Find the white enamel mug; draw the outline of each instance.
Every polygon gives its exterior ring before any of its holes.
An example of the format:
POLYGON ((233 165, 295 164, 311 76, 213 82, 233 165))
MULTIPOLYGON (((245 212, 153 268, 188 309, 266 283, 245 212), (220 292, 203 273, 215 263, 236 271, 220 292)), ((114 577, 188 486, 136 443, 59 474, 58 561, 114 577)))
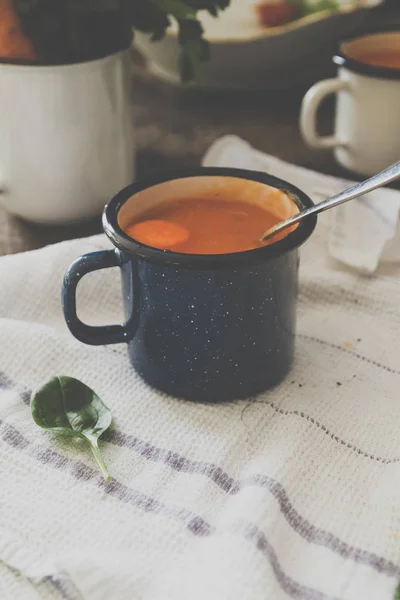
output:
POLYGON ((25 65, 0 63, 0 203, 9 212, 30 221, 45 224, 68 223, 92 217, 101 213, 108 200, 119 190, 131 183, 134 178, 134 160, 131 85, 131 52, 127 50, 99 59, 77 64, 51 66, 25 65))
POLYGON ((358 60, 367 52, 390 50, 400 53, 400 29, 366 34, 361 37, 342 42, 333 60, 339 66, 337 78, 322 81, 313 86, 304 97, 300 117, 300 128, 304 139, 309 146, 316 148, 332 148, 337 162, 345 168, 362 175, 371 175, 380 171, 400 159, 400 68, 390 68, 370 65, 358 60), (319 136, 317 130, 317 111, 322 101, 330 94, 336 94, 337 98, 334 134, 330 136, 319 136))

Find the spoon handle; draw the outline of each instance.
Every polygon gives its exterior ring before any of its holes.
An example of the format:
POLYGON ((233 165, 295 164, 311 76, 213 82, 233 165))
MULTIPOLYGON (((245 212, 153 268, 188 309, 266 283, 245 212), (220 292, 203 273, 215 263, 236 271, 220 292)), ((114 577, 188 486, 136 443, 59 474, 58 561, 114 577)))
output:
POLYGON ((295 215, 294 216, 279 223, 265 232, 260 239, 261 242, 265 241, 274 235, 296 223, 308 216, 322 212, 365 194, 391 182, 400 177, 400 162, 397 162, 386 169, 370 178, 351 187, 295 215))

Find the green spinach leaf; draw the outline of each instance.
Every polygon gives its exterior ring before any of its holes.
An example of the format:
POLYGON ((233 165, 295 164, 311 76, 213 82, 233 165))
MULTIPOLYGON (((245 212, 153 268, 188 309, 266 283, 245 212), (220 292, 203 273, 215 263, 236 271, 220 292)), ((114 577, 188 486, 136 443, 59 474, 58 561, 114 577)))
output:
POLYGON ((78 437, 88 441, 98 464, 105 479, 110 479, 107 469, 98 446, 98 439, 111 424, 112 418, 111 412, 94 391, 79 380, 65 376, 54 376, 32 394, 31 410, 34 421, 38 426, 61 434, 78 437))

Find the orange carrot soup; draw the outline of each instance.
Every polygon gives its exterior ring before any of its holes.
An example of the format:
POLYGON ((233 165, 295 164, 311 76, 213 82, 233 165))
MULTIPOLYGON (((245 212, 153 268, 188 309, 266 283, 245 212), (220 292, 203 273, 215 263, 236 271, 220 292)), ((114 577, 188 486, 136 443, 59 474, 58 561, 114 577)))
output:
MULTIPOLYGON (((197 254, 222 254, 231 253, 254 249, 266 245, 272 241, 261 244, 258 239, 266 230, 282 220, 258 205, 242 201, 212 199, 190 198, 169 201, 139 215, 124 228, 125 233, 137 241, 155 248, 182 253, 197 254)), ((287 231, 273 238, 274 242, 285 236, 287 231)))
POLYGON ((384 67, 389 68, 400 69, 400 49, 393 50, 389 50, 381 49, 383 50, 365 51, 354 57, 362 62, 373 66, 384 67))

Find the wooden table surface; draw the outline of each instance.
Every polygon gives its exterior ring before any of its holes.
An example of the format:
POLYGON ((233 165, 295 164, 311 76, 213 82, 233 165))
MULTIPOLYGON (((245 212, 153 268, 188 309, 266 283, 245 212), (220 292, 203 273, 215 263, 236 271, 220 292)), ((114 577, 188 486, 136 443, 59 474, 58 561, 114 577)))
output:
MULTIPOLYGON (((330 151, 315 151, 306 147, 300 136, 298 128, 298 117, 301 100, 306 88, 276 92, 245 92, 235 93, 183 90, 157 80, 148 74, 140 60, 135 59, 133 71, 133 96, 134 100, 137 178, 156 171, 199 165, 203 154, 215 139, 226 134, 234 134, 240 136, 262 151, 296 164, 334 175, 347 176, 345 172, 335 164, 330 151)), ((0 255, 34 249, 60 241, 95 234, 101 231, 100 217, 85 223, 60 227, 47 227, 34 225, 12 217, 0 208, 0 255)), ((399 0, 395 0, 382 15, 383 22, 400 23, 400 13, 399 0)), ((331 129, 333 108, 328 102, 321 110, 321 132, 327 132, 331 129)), ((331 73, 331 66, 326 64, 327 75, 331 73)))

